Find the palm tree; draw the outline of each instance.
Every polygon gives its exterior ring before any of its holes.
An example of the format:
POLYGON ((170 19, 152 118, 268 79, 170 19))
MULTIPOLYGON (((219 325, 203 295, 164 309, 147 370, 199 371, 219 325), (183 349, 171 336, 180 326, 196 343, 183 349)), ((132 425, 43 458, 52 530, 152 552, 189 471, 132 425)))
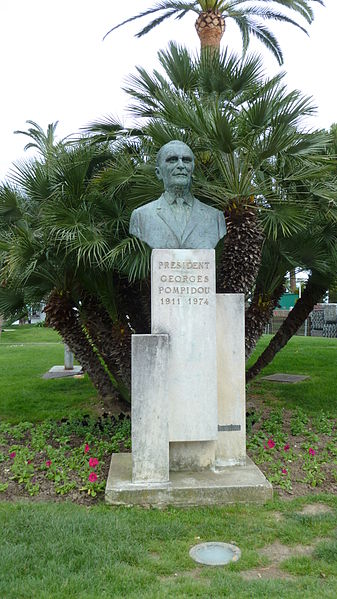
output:
MULTIPOLYGON (((321 166, 316 155, 322 152, 326 137, 321 131, 310 134, 301 126, 301 118, 312 113, 314 109, 310 100, 297 91, 287 92, 281 74, 269 80, 263 77, 260 58, 247 56, 243 62, 233 54, 225 53, 217 57, 205 56, 192 61, 186 50, 171 44, 168 52, 159 52, 159 59, 167 77, 155 72, 151 76, 143 69, 138 69, 138 75, 131 78, 127 92, 137 101, 130 109, 134 115, 145 119, 144 133, 156 149, 174 137, 190 144, 196 153, 197 165, 194 180, 194 192, 202 201, 209 202, 225 212, 228 229, 218 275, 219 291, 250 293, 258 272, 264 235, 263 231, 286 219, 292 232, 297 230, 300 217, 298 206, 289 204, 284 183, 284 165, 291 156, 292 169, 287 171, 287 178, 292 181, 315 175, 321 166), (285 201, 288 205, 287 211, 282 208, 285 201)), ((152 183, 139 180, 139 185, 133 184, 131 199, 140 193, 139 187, 143 184, 143 195, 147 185, 149 200, 155 197, 152 183)))
POLYGON ((263 332, 265 327, 269 322, 281 296, 285 288, 285 276, 291 262, 291 258, 287 249, 287 245, 285 239, 280 239, 274 240, 269 238, 265 240, 263 247, 260 268, 253 288, 248 306, 245 313, 245 346, 246 360, 250 356, 263 332))
MULTIPOLYGON (((264 331, 265 326, 269 323, 281 297, 284 292, 287 278, 287 273, 296 266, 302 270, 311 270, 316 273, 323 272, 323 288, 326 284, 326 265, 331 259, 331 247, 328 254, 326 250, 322 250, 322 244, 314 241, 313 228, 318 204, 307 198, 306 205, 303 209, 306 217, 296 235, 285 235, 279 232, 277 238, 266 238, 263 248, 260 267, 245 316, 246 336, 246 359, 250 356, 255 347, 256 343, 264 331)), ((294 318, 290 314, 290 321, 294 318)), ((301 321, 299 326, 305 321, 301 321)))
POLYGON ((337 221, 336 198, 336 179, 330 201, 326 204, 319 197, 318 209, 312 214, 307 227, 292 240, 293 263, 298 264, 302 263, 302 267, 310 270, 310 275, 304 291, 287 317, 267 347, 248 370, 246 377, 248 382, 255 377, 262 369, 270 363, 278 351, 284 347, 309 315, 316 303, 322 299, 331 284, 336 283, 337 257, 337 221))
POLYGON ((128 231, 130 212, 123 199, 126 186, 119 183, 114 194, 111 185, 106 193, 104 177, 97 179, 97 174, 109 164, 110 170, 118 172, 118 161, 134 161, 127 153, 123 159, 119 151, 113 152, 104 144, 96 147, 83 141, 68 147, 58 148, 57 152, 47 158, 20 163, 13 168, 10 177, 11 184, 0 189, 0 214, 5 215, 9 226, 0 232, 0 309, 7 314, 15 314, 25 303, 44 300, 46 304, 47 324, 57 330, 85 369, 101 395, 116 396, 116 390, 125 401, 130 399, 130 338, 132 330, 142 331, 146 328, 147 314, 142 316, 138 279, 146 277, 149 269, 149 252, 142 243, 130 238, 128 231))
POLYGON ((41 223, 41 202, 47 201, 52 189, 46 180, 41 187, 42 172, 46 173, 45 165, 41 166, 36 163, 28 163, 26 171, 21 163, 20 171, 16 171, 16 177, 22 181, 22 187, 11 188, 8 184, 0 188, 0 213, 7 216, 7 226, 0 230, 0 310, 7 317, 19 317, 29 304, 46 301, 46 322, 58 331, 65 342, 72 350, 97 389, 102 396, 112 396, 116 395, 110 376, 89 341, 79 320, 77 307, 73 299, 76 295, 78 284, 74 275, 76 268, 69 260, 65 261, 58 246, 53 242, 41 223), (30 189, 29 197, 23 193, 25 182, 30 189), (34 180, 36 185, 34 198, 32 187, 34 180), (39 187, 41 201, 37 200, 39 187))
MULTIPOLYGON (((300 177, 305 172, 297 169, 299 165, 291 153, 279 155, 269 169, 270 181, 272 187, 277 180, 282 182, 278 187, 279 199, 273 199, 269 190, 268 215, 260 214, 260 218, 264 223, 265 238, 259 271, 255 281, 246 315, 246 358, 251 354, 259 337, 268 323, 285 287, 287 274, 297 267, 307 270, 313 268, 319 271, 322 267, 321 251, 314 251, 309 229, 317 226, 317 213, 329 215, 336 196, 335 184, 330 181, 334 168, 334 160, 325 160, 325 154, 331 146, 331 139, 327 135, 325 144, 312 149, 317 153, 317 160, 323 162, 316 170, 313 163, 310 178, 300 177)), ((314 139, 304 136, 302 141, 310 146, 314 139)))
POLYGON ((289 23, 306 32, 301 25, 290 17, 291 11, 299 14, 308 24, 312 23, 314 17, 310 2, 316 2, 324 6, 323 0, 273 0, 266 5, 266 0, 255 0, 251 2, 244 0, 202 0, 186 2, 182 0, 161 0, 152 7, 126 20, 109 30, 103 39, 113 31, 125 24, 144 17, 155 15, 154 19, 137 33, 137 37, 141 37, 170 17, 180 20, 189 12, 194 12, 197 16, 195 27, 200 40, 202 50, 206 48, 219 51, 221 40, 225 31, 226 18, 232 19, 240 29, 242 37, 244 54, 247 49, 251 34, 260 40, 275 56, 280 65, 283 61, 282 52, 275 36, 265 25, 264 21, 273 20, 289 23), (280 12, 277 8, 277 4, 285 8, 287 12, 280 12))
MULTIPOLYGON (((324 278, 321 273, 313 270, 300 299, 298 299, 295 305, 274 336, 267 347, 252 366, 247 370, 246 377, 247 383, 251 380, 266 366, 272 361, 275 356, 288 342, 307 318, 314 308, 315 304, 321 301, 327 290, 331 282, 335 280, 335 276, 332 272, 324 278)), ((336 268, 336 262, 333 267, 336 268)))
MULTIPOLYGON (((167 77, 157 72, 150 74, 140 67, 137 75, 130 78, 127 90, 134 101, 130 111, 143 122, 142 135, 138 137, 138 147, 143 147, 143 157, 139 156, 131 168, 132 161, 120 165, 120 170, 108 170, 98 176, 114 190, 123 180, 128 182, 127 202, 132 209, 159 196, 160 188, 154 174, 154 155, 161 145, 173 138, 181 139, 191 145, 196 155, 196 168, 193 187, 196 197, 224 211, 228 227, 222 252, 218 252, 218 291, 223 292, 242 292, 253 297, 247 312, 247 355, 251 352, 281 293, 286 272, 297 263, 289 255, 289 248, 279 246, 298 234, 307 224, 309 210, 318 210, 312 203, 311 193, 303 185, 303 180, 317 177, 326 170, 324 152, 327 136, 322 132, 307 133, 301 125, 301 117, 313 111, 310 101, 298 92, 286 92, 282 74, 268 81, 262 76, 261 60, 248 56, 242 61, 227 52, 216 57, 206 56, 192 60, 187 51, 172 43, 168 51, 159 53, 159 59, 167 77), (268 248, 278 240, 271 259, 267 260, 268 248), (280 269, 276 276, 273 259, 280 269)), ((107 120, 91 127, 93 142, 112 139, 116 131, 116 122, 107 120)))
POLYGON ((26 144, 24 148, 25 151, 32 148, 36 149, 45 160, 51 159, 65 144, 65 139, 57 141, 56 142, 55 133, 58 123, 58 121, 48 124, 46 133, 39 124, 31 120, 27 120, 26 123, 32 126, 27 129, 27 131, 19 130, 14 131, 14 134, 20 134, 29 137, 31 141, 26 144))

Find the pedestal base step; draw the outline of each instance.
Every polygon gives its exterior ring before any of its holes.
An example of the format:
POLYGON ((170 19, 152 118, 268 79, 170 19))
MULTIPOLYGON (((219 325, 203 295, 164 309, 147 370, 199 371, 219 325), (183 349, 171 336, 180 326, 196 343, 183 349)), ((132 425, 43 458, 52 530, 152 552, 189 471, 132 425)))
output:
POLYGON ((206 470, 199 472, 170 472, 170 481, 166 483, 153 483, 135 484, 131 483, 132 465, 132 454, 113 454, 111 462, 105 494, 106 504, 130 506, 134 505, 163 507, 169 505, 185 507, 187 506, 222 505, 233 503, 263 503, 272 498, 273 494, 272 486, 254 463, 247 457, 246 465, 232 466, 219 471, 206 470))
POLYGON ((82 373, 82 366, 78 365, 76 365, 71 369, 68 370, 64 368, 64 366, 59 365, 61 366, 56 365, 58 366, 53 366, 48 372, 44 374, 42 378, 45 379, 51 379, 68 377, 72 377, 76 375, 78 375, 82 373))

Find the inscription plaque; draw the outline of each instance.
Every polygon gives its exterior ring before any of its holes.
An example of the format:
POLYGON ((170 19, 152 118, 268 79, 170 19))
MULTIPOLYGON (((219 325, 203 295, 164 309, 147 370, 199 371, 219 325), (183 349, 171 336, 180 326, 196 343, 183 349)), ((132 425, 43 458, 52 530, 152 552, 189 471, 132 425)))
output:
POLYGON ((169 433, 170 441, 202 441, 217 439, 217 376, 216 353, 216 306, 215 283, 215 250, 155 249, 152 253, 152 282, 151 291, 152 321, 152 334, 169 334, 168 381, 169 413, 169 433))

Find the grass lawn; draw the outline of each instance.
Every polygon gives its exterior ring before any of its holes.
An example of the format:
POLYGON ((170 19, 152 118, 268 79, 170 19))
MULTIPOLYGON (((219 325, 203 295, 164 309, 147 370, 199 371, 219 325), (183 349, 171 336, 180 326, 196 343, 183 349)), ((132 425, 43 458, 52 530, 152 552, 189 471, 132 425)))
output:
POLYGON ((12 327, 10 331, 3 332, 0 338, 0 416, 1 420, 16 423, 23 421, 38 422, 47 418, 58 419, 68 415, 73 411, 79 410, 92 412, 95 408, 97 393, 86 375, 83 379, 75 379, 71 378, 47 380, 42 379, 42 375, 48 371, 52 366, 64 364, 64 346, 58 334, 52 330, 47 328, 26 325, 21 327, 12 327))
POLYGON ((279 598, 290 599, 320 597, 335 599, 337 595, 337 497, 322 496, 317 504, 303 499, 290 502, 275 502, 264 506, 231 506, 224 508, 202 508, 155 510, 112 508, 102 505, 89 508, 68 504, 0 504, 0 522, 2 531, 0 596, 4 599, 75 599, 128 598, 132 599, 201 598, 279 598), (242 551, 241 560, 226 567, 209 567, 197 565, 189 558, 189 549, 197 543, 212 540, 234 542, 242 551), (325 507, 325 511, 315 513, 315 508, 325 507))
MULTIPOLYGON (((24 327, 2 335, 0 343, 0 524, 2 530, 0 599, 70 599, 136 598, 157 599, 175 597, 248 599, 252 598, 307 599, 317 596, 335 599, 337 595, 337 461, 336 392, 337 340, 294 338, 261 376, 277 372, 309 374, 310 380, 293 385, 254 380, 248 390, 248 446, 250 454, 271 479, 276 489, 275 499, 264 506, 242 505, 212 508, 167 509, 113 508, 104 505, 102 494, 111 452, 129 448, 129 422, 97 416, 100 404, 88 379, 43 380, 40 376, 53 365, 63 363, 63 346, 54 332, 42 328, 24 327), (215 540, 237 544, 243 554, 239 561, 224 567, 208 567, 195 564, 187 553, 194 544, 215 540), (99 463, 90 469, 88 457, 96 459, 99 463), (97 480, 88 483, 89 472, 97 474, 97 480), (296 476, 308 482, 297 483, 296 476)), ((260 341, 257 351, 261 351, 268 340, 267 336, 260 341)))
MULTIPOLYGON (((292 338, 285 348, 278 353, 272 363, 265 368, 260 376, 249 385, 249 395, 258 395, 271 402, 275 405, 275 401, 285 407, 299 407, 309 414, 322 410, 337 417, 337 339, 302 337, 298 336, 292 338), (261 380, 261 377, 275 373, 284 373, 309 375, 311 379, 295 384, 276 383, 261 380)), ((271 340, 271 335, 265 335, 259 342, 256 351, 248 364, 251 364, 271 340)))

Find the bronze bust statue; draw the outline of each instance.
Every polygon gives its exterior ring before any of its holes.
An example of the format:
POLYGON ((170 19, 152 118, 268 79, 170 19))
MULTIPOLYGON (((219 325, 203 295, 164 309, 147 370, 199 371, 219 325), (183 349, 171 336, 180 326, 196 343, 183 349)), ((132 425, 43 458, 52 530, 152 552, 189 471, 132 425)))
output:
POLYGON ((175 140, 164 145, 158 152, 156 172, 158 178, 163 181, 165 190, 160 198, 136 209, 132 212, 130 222, 130 233, 147 243, 151 248, 158 248, 213 249, 226 233, 226 228, 224 216, 222 212, 199 201, 191 193, 191 184, 194 167, 194 155, 190 148, 183 142, 175 140))

